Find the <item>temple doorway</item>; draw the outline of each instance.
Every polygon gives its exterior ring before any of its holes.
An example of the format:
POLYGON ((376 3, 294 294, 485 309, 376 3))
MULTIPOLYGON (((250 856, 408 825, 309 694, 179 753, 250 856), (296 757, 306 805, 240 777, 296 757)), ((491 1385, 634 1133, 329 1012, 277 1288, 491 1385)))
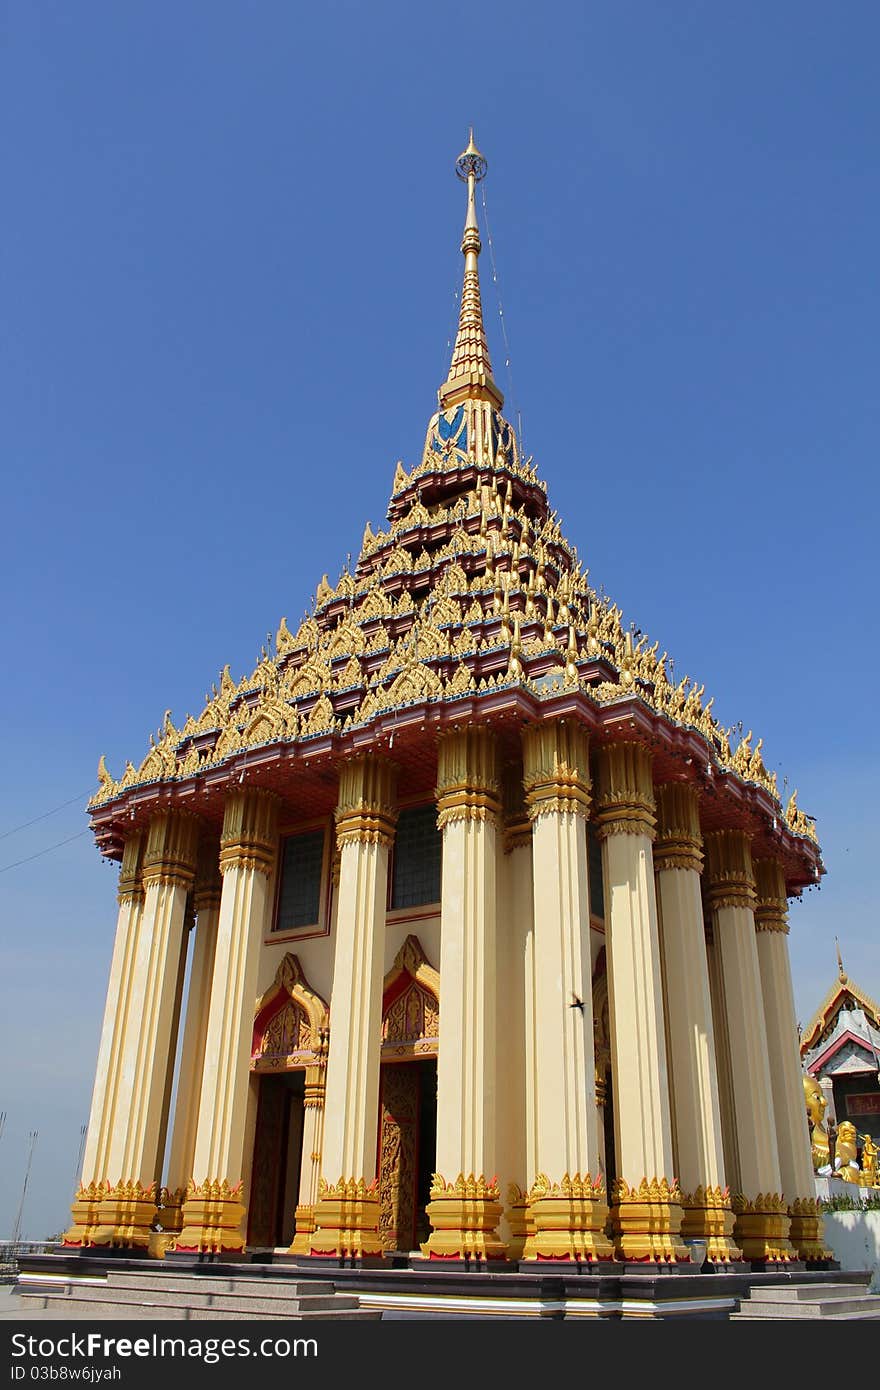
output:
POLYGON ((381 1066, 379 1142, 380 1234, 385 1251, 413 1252, 430 1235, 430 1224, 426 1215, 436 1152, 436 1112, 437 1072, 436 1059, 420 1061, 386 1063, 381 1066))
POLYGON ((268 1248, 289 1247, 295 1233, 295 1214, 300 1186, 304 1105, 305 1072, 301 1070, 274 1074, 261 1074, 258 1080, 259 1092, 250 1197, 247 1242, 249 1247, 268 1248))
POLYGON ((410 934, 404 941, 384 982, 378 1130, 378 1168, 380 1195, 380 1235, 385 1251, 413 1252, 430 1235, 430 1226, 426 1214, 436 1159, 437 1056, 439 1041, 439 976, 428 960, 418 937, 410 934))

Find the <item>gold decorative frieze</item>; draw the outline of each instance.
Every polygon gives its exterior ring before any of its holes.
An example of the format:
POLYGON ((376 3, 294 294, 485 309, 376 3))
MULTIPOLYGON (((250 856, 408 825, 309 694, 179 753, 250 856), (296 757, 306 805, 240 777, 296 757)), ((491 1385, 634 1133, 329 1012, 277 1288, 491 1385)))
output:
POLYGON ((788 1210, 790 1221, 788 1239, 801 1261, 825 1261, 833 1258, 833 1252, 825 1246, 822 1216, 819 1205, 815 1197, 807 1197, 794 1200, 789 1205, 788 1210))
POLYGON ((499 1188, 496 1179, 488 1180, 482 1175, 460 1173, 453 1183, 436 1172, 432 1178, 429 1203, 426 1213, 433 1229, 427 1241, 420 1248, 429 1259, 488 1260, 503 1260, 507 1258, 506 1246, 496 1232, 502 1213, 499 1188))
POLYGON ((691 785, 680 783, 668 783, 656 788, 656 797, 658 826, 653 852, 654 869, 658 871, 677 869, 701 872, 703 864, 702 842, 699 817, 699 799, 696 790, 691 785))
POLYGON ((604 745, 599 748, 597 757, 598 777, 598 794, 596 802, 596 823, 598 837, 603 838, 611 834, 639 834, 653 838, 656 820, 652 773, 652 757, 649 749, 641 743, 629 741, 604 745))
POLYGON ((222 875, 233 868, 257 871, 268 877, 273 870, 278 839, 277 824, 279 799, 274 793, 260 789, 230 792, 227 796, 224 809, 224 820, 220 843, 219 869, 222 875))
POLYGON ((681 1195, 682 1218, 681 1235, 683 1240, 692 1239, 703 1240, 706 1244, 706 1257, 710 1262, 724 1264, 741 1259, 741 1252, 732 1239, 734 1219, 729 1190, 718 1186, 698 1186, 693 1193, 681 1195))
POLYGON ((685 1262, 690 1260, 688 1248, 681 1239, 682 1199, 677 1181, 654 1177, 631 1185, 622 1179, 615 1180, 611 1191, 610 1224, 617 1258, 627 1261, 685 1262))
POLYGON ((706 868, 704 876, 707 892, 707 900, 711 908, 719 909, 733 907, 753 908, 755 903, 754 876, 749 835, 738 830, 721 830, 707 833, 703 840, 706 853, 706 868))
POLYGON ((136 832, 129 836, 125 843, 118 885, 118 902, 120 906, 127 902, 141 901, 144 895, 142 864, 145 838, 142 833, 136 832))
POLYGON ((789 931, 786 888, 782 866, 777 859, 763 858, 753 862, 756 898, 754 910, 756 931, 778 932, 787 935, 789 931))
POLYGON ((172 1247, 178 1251, 199 1254, 235 1254, 244 1251, 245 1237, 242 1228, 246 1212, 241 1181, 232 1186, 226 1179, 208 1179, 199 1185, 192 1180, 187 1184, 186 1195, 181 1214, 181 1230, 172 1247))
POLYGON ((146 888, 155 883, 191 888, 194 882, 200 826, 197 818, 184 811, 169 811, 153 816, 149 825, 143 859, 143 881, 146 888))
POLYGON ((565 720, 557 720, 525 728, 522 735, 524 769, 523 784, 528 815, 531 822, 546 814, 574 814, 586 820, 590 808, 589 735, 582 726, 565 720))
POLYGON ((735 1216, 734 1237, 742 1251, 743 1259, 764 1261, 771 1263, 785 1263, 798 1258, 789 1238, 790 1222, 787 1204, 778 1193, 760 1193, 752 1200, 739 1193, 735 1193, 730 1200, 735 1216))
POLYGON ((552 1181, 545 1173, 538 1173, 527 1195, 528 1228, 522 1259, 542 1261, 553 1260, 578 1263, 591 1263, 612 1258, 613 1250, 605 1232, 608 1213, 605 1185, 600 1174, 594 1180, 590 1174, 564 1174, 560 1180, 552 1181))
POLYGON ((393 843, 397 814, 395 799, 396 770, 392 764, 383 759, 372 756, 363 756, 344 763, 340 769, 339 798, 335 814, 337 831, 336 840, 338 850, 351 843, 381 844, 390 847, 393 843))
POLYGON ((496 821, 500 815, 500 785, 497 774, 497 756, 495 738, 489 731, 481 729, 465 729, 442 733, 438 740, 438 770, 437 785, 438 829, 461 820, 496 821))
POLYGON ((380 1208, 378 1178, 369 1182, 364 1178, 341 1178, 332 1186, 322 1177, 319 1181, 318 1200, 313 1209, 314 1228, 310 1235, 309 1254, 342 1260, 357 1260, 381 1258, 384 1252, 379 1232, 380 1208))
POLYGON ((91 1182, 85 1186, 81 1184, 77 1190, 71 1209, 73 1217, 73 1226, 63 1235, 62 1244, 66 1246, 87 1247, 93 1244, 93 1236, 99 1226, 100 1204, 106 1192, 106 1184, 91 1182))
POLYGON ((91 1232, 90 1245, 108 1247, 149 1249, 151 1229, 157 1214, 157 1190, 155 1182, 143 1186, 138 1180, 121 1180, 114 1187, 108 1182, 104 1185, 97 1215, 97 1227, 91 1232))

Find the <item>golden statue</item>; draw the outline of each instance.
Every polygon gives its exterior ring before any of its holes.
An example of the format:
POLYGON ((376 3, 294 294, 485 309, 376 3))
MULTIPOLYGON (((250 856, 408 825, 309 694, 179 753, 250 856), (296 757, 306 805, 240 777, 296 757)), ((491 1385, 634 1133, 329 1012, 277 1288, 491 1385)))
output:
POLYGON ((830 1148, 828 1134, 823 1121, 827 1103, 821 1088, 815 1078, 808 1074, 803 1075, 803 1085, 811 1137, 811 1149, 814 1171, 830 1164, 830 1148))
POLYGON ((843 1120, 839 1123, 836 1143, 835 1166, 835 1176, 845 1181, 859 1183, 860 1175, 857 1163, 857 1133, 855 1125, 850 1121, 843 1120))
POLYGON ((862 1159, 862 1184, 868 1186, 878 1186, 877 1160, 878 1148, 870 1134, 864 1134, 860 1136, 863 1142, 862 1159))

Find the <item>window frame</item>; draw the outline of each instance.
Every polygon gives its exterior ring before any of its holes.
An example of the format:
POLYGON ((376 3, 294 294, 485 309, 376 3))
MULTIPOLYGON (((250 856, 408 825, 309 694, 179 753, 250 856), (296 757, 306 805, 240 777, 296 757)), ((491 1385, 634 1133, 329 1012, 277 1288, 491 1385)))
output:
POLYGON ((315 820, 283 826, 279 833, 273 904, 269 930, 264 937, 265 943, 278 943, 330 936, 332 915, 331 874, 332 846, 331 823, 325 816, 315 820), (278 931, 276 924, 279 918, 283 873, 283 854, 286 841, 299 836, 309 835, 318 832, 323 832, 323 847, 321 863, 317 922, 278 931))
MULTIPOLYGON (((395 837, 389 853, 386 905, 386 917, 391 921, 396 921, 436 917, 440 913, 442 896, 442 831, 438 831, 441 847, 440 876, 440 897, 433 901, 400 907, 392 906, 394 883, 394 865, 397 848, 397 837, 395 829, 395 837)), ((431 808, 434 812, 436 822, 437 808, 436 801, 429 799, 421 799, 398 807, 398 820, 401 813, 431 808)))

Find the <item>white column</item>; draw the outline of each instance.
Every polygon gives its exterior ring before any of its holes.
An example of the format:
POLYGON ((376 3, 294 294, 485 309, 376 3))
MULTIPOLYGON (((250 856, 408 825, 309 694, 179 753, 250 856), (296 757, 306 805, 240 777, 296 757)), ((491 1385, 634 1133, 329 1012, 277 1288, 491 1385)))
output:
POLYGON ((724 1168, 721 1115, 700 880, 703 859, 697 792, 691 785, 672 783, 657 788, 658 832, 654 854, 664 966, 666 1021, 671 1078, 670 1087, 676 1143, 677 1174, 682 1190, 682 1236, 705 1240, 708 1260, 723 1263, 739 1259, 740 1252, 731 1239, 734 1222, 724 1168))
POLYGON ((390 764, 372 756, 349 761, 341 769, 336 836, 341 858, 321 1179, 310 1253, 346 1261, 380 1256, 378 1179, 376 1174, 381 1015, 388 860, 396 818, 393 771, 390 764))
POLYGON ((200 849, 193 900, 196 924, 185 1021, 179 1069, 172 1138, 161 1218, 164 1231, 178 1233, 181 1228, 181 1211, 189 1182, 193 1180, 193 1167, 219 920, 222 882, 219 867, 220 846, 217 840, 207 840, 200 849))
POLYGON ((604 1230, 607 1213, 606 1193, 599 1163, 598 1114, 596 1107, 586 826, 590 796, 588 735, 578 725, 560 719, 523 732, 524 784, 532 832, 534 910, 535 1170, 529 1193, 530 1230, 524 1254, 526 1259, 590 1262, 612 1255, 604 1230))
POLYGON ((245 1181, 251 1160, 247 1148, 256 1100, 256 1088, 250 1072, 254 1002, 256 997, 259 957, 271 910, 270 882, 277 856, 277 799, 272 793, 254 790, 231 793, 226 800, 219 866, 223 878, 192 1168, 182 1212, 182 1229, 175 1244, 176 1250, 197 1253, 241 1252, 246 1241, 243 1226, 247 1205, 245 1181))
POLYGON ((438 1076, 436 1169, 427 1214, 433 1229, 422 1250, 431 1258, 485 1260, 506 1258, 506 1249, 496 1230, 502 1212, 496 1178, 495 976, 496 890, 496 828, 500 807, 494 738, 487 731, 471 729, 444 734, 438 744, 437 821, 443 835, 441 903, 441 986, 438 1076))
POLYGON ((824 1246, 814 1178, 788 948, 787 895, 783 868, 777 859, 759 859, 754 862, 756 887, 755 922, 764 1011, 782 1189, 791 1222, 788 1238, 802 1260, 820 1260, 829 1256, 824 1246))
POLYGON ((498 910, 496 1018, 496 1035, 506 1041, 497 1051, 499 1104, 497 1120, 499 1188, 507 1200, 505 1232, 509 1260, 518 1260, 522 1256, 529 1227, 527 1195, 536 1173, 536 1108, 534 998, 534 927, 531 828, 524 801, 521 765, 512 765, 504 776, 504 833, 498 864, 498 910))
POLYGON ((749 835, 737 830, 721 830, 705 834, 707 900, 711 911, 714 946, 720 965, 735 1119, 739 1191, 733 1193, 732 1204, 736 1217, 734 1237, 745 1259, 772 1263, 793 1259, 794 1253, 787 1238, 790 1223, 782 1192, 754 915, 754 884, 749 835))
POLYGON ((188 894, 193 884, 199 824, 195 818, 182 812, 163 812, 153 817, 148 830, 143 863, 144 900, 127 1003, 129 1022, 119 1060, 119 1083, 106 1163, 108 1187, 100 1204, 99 1225, 93 1236, 94 1244, 148 1248, 157 1205, 162 1166, 169 1079, 174 1067, 179 998, 179 980, 188 894))
POLYGON ((82 1167, 81 1182, 72 1207, 74 1224, 64 1237, 64 1245, 89 1246, 99 1223, 99 1205, 108 1181, 107 1166, 111 1136, 114 1128, 123 1054, 129 1022, 128 1002, 132 988, 139 930, 144 898, 142 863, 145 835, 136 832, 125 843, 119 880, 118 897, 119 911, 82 1167))
POLYGON ((610 1218, 618 1257, 629 1260, 688 1261, 688 1248, 681 1242, 681 1195, 674 1171, 661 966, 652 848, 655 820, 651 754, 645 746, 631 741, 601 746, 598 756, 599 784, 597 827, 602 844, 606 915, 606 933, 615 1111, 616 1177, 610 1218))

